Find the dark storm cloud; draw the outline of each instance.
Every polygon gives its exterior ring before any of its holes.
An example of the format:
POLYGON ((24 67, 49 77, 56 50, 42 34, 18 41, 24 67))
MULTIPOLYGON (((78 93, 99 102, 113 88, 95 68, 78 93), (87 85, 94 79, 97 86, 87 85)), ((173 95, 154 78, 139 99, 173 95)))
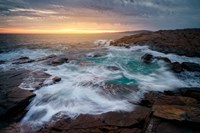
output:
POLYGON ((137 24, 143 25, 150 29, 171 28, 179 28, 196 27, 200 27, 200 0, 0 0, 0 13, 2 20, 3 25, 3 21, 7 21, 8 19, 17 18, 17 16, 22 16, 31 18, 38 17, 45 18, 54 17, 63 19, 63 21, 76 21, 77 17, 82 19, 82 21, 86 21, 110 23, 118 23, 126 25, 137 24))

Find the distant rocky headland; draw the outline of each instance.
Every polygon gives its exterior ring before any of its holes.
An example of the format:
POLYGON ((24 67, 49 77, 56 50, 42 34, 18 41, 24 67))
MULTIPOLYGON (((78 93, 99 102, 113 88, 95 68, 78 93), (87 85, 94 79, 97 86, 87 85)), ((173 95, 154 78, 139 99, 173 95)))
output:
POLYGON ((174 53, 179 55, 183 55, 193 57, 193 56, 200 57, 200 29, 182 29, 178 30, 162 30, 154 32, 146 32, 134 35, 128 36, 123 37, 114 41, 113 41, 111 45, 116 46, 126 46, 126 47, 134 45, 149 45, 151 49, 166 53, 174 53))

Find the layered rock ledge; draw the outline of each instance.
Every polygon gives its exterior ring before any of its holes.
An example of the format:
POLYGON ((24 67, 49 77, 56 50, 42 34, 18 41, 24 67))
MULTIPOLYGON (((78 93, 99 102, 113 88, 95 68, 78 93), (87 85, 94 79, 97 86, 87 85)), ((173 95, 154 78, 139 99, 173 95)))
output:
POLYGON ((180 30, 159 30, 161 31, 143 33, 134 35, 128 36, 123 37, 112 42, 111 41, 111 45, 116 46, 123 46, 128 47, 134 45, 146 45, 150 46, 151 49, 166 53, 174 53, 179 55, 183 55, 193 57, 193 56, 200 57, 200 29, 182 29, 180 30))

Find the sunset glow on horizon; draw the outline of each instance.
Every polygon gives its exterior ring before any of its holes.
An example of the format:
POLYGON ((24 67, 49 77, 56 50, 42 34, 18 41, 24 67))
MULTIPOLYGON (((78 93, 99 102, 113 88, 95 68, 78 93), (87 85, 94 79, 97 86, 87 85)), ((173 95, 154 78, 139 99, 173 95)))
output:
POLYGON ((52 30, 48 30, 32 29, 19 29, 15 28, 11 29, 7 28, 7 29, 0 28, 0 33, 5 33, 5 34, 9 33, 16 34, 91 34, 106 33, 115 33, 120 32, 122 31, 112 30, 96 30, 80 29, 82 30, 78 29, 68 29, 52 30))
POLYGON ((196 5, 200 5, 200 1, 194 0, 187 1, 161 0, 55 0, 41 0, 43 1, 35 0, 0 0, 0 33, 56 33, 60 34, 67 33, 88 33, 86 34, 95 33, 108 33, 128 31, 145 30, 152 30, 182 28, 195 28, 200 26, 200 18, 199 16, 200 12, 200 8, 196 5), (177 22, 181 21, 181 23, 177 22))

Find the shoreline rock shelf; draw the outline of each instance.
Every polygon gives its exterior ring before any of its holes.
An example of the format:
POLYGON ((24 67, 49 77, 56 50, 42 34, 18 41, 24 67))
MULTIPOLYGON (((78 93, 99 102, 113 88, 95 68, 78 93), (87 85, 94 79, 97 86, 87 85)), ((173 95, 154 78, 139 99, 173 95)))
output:
MULTIPOLYGON (((41 133, 58 132, 64 132, 68 133, 75 132, 97 132, 101 133, 106 132, 115 132, 124 133, 122 132, 131 133, 158 133, 162 132, 166 133, 170 132, 171 133, 185 133, 192 132, 196 133, 200 131, 200 127, 198 126, 200 122, 199 114, 200 112, 199 104, 200 102, 196 97, 197 95, 200 96, 200 88, 180 88, 175 91, 170 93, 168 92, 164 93, 158 92, 150 92, 145 94, 143 101, 145 100, 152 104, 152 106, 142 105, 139 103, 136 105, 134 110, 130 112, 110 112, 98 115, 94 115, 84 114, 78 116, 77 118, 73 119, 64 116, 59 120, 47 123, 44 127, 35 132, 41 133), (196 95, 190 95, 194 93, 195 91, 196 95)), ((10 132, 15 131, 19 128, 19 125, 14 125, 16 126, 4 128, 2 131, 6 131, 10 132)), ((30 132, 30 130, 25 128, 24 132, 30 132)))
POLYGON ((162 30, 154 32, 143 33, 134 35, 128 36, 123 37, 112 42, 111 41, 111 45, 116 46, 124 46, 124 47, 136 45, 146 45, 150 46, 151 49, 166 53, 174 53, 179 55, 183 55, 192 57, 197 56, 195 57, 200 57, 200 29, 183 29, 179 30, 162 30))
POLYGON ((26 82, 29 88, 28 84, 39 84, 34 89, 38 89, 44 86, 44 82, 50 78, 52 82, 50 83, 54 84, 62 79, 60 77, 52 76, 42 71, 31 72, 26 70, 20 70, 13 70, 5 71, 0 73, 0 123, 0 132, 7 132, 14 132, 15 129, 20 129, 20 126, 11 128, 13 123, 18 123, 25 114, 27 111, 26 107, 29 105, 32 100, 36 95, 33 92, 19 88, 20 84, 24 82, 24 79, 26 79, 31 76, 30 75, 34 78, 34 81, 26 82), (6 128, 9 128, 9 129, 10 130, 6 131, 6 128))

